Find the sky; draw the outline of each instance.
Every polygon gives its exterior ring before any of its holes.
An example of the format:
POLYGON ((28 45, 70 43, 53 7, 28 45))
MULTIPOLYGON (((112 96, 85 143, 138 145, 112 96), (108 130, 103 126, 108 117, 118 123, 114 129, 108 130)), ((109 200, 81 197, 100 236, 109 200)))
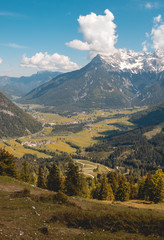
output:
POLYGON ((47 70, 65 72, 75 70, 87 64, 92 58, 98 54, 111 55, 119 49, 133 50, 137 52, 153 51, 157 49, 164 49, 164 0, 83 0, 0 0, 0 76, 27 76, 37 72, 47 70))

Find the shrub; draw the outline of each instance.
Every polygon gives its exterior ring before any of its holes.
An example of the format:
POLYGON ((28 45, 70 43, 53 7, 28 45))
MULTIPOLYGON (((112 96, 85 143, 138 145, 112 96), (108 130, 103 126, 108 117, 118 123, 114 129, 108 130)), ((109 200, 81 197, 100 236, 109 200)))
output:
POLYGON ((55 194, 53 199, 54 203, 68 203, 69 201, 68 196, 63 193, 63 192, 60 191, 56 194, 55 194))

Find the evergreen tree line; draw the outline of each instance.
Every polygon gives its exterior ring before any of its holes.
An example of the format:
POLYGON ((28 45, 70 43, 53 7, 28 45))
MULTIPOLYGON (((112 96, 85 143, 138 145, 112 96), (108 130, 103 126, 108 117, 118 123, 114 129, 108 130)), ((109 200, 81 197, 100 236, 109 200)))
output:
POLYGON ((24 160, 20 174, 17 170, 14 161, 14 156, 2 148, 0 151, 0 175, 7 175, 13 177, 19 178, 25 182, 35 183, 38 187, 47 189, 56 192, 62 192, 70 196, 76 196, 78 195, 84 197, 93 198, 101 200, 108 200, 125 201, 131 199, 142 199, 155 202, 156 203, 163 201, 164 197, 164 174, 161 169, 157 170, 154 175, 149 172, 145 177, 144 175, 139 182, 135 182, 132 177, 125 177, 125 175, 118 174, 116 171, 109 172, 107 175, 103 175, 99 177, 93 179, 84 177, 84 176, 79 170, 77 165, 72 162, 68 162, 67 166, 66 171, 61 171, 58 166, 54 163, 48 169, 45 175, 45 170, 40 164, 37 175, 30 172, 28 163, 24 160))

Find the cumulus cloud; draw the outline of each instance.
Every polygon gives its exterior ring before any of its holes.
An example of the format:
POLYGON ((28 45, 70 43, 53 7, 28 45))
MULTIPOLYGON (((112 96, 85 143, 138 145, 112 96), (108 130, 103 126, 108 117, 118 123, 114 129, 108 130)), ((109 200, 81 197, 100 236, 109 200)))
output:
POLYGON ((62 55, 57 54, 59 53, 54 53, 53 55, 49 55, 46 51, 45 53, 40 52, 36 54, 30 58, 29 58, 25 55, 23 55, 21 65, 21 67, 25 67, 36 68, 41 70, 60 71, 64 72, 79 69, 79 66, 75 63, 71 61, 70 61, 69 57, 62 55))
POLYGON ((160 14, 156 17, 154 17, 154 23, 158 23, 162 21, 162 16, 160 14))
POLYGON ((3 61, 2 58, 0 58, 0 65, 3 61))
POLYGON ((147 40, 146 40, 142 43, 143 49, 143 51, 147 51, 148 49, 148 47, 150 47, 157 50, 158 49, 164 49, 164 22, 162 21, 162 17, 163 16, 159 15, 155 17, 154 17, 153 21, 154 25, 152 28, 151 32, 150 34, 146 33, 146 36, 147 40))
POLYGON ((158 26, 153 28, 151 34, 151 38, 153 42, 153 46, 152 47, 156 49, 164 49, 164 23, 158 26))
POLYGON ((112 21, 114 21, 114 15, 107 8, 104 13, 106 14, 104 15, 96 15, 95 13, 91 13, 85 16, 81 16, 77 19, 80 25, 80 30, 79 30, 83 35, 84 41, 81 41, 76 39, 70 42, 66 43, 67 46, 80 50, 89 50, 90 52, 90 56, 93 57, 98 54, 103 54, 107 55, 111 54, 116 51, 115 47, 113 46, 116 44, 117 40, 116 30, 116 24, 112 21))
POLYGON ((152 48, 157 49, 164 49, 164 22, 162 22, 162 17, 163 16, 159 15, 158 16, 154 18, 154 25, 151 32, 152 48))

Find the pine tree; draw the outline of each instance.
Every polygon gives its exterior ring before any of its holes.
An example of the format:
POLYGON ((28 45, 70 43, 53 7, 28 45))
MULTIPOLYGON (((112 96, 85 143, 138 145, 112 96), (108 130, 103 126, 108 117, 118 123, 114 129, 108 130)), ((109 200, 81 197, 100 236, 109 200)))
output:
POLYGON ((61 183, 60 178, 59 171, 55 163, 54 163, 52 167, 51 167, 49 171, 49 175, 47 177, 47 188, 52 191, 58 192, 61 188, 61 183))
POLYGON ((14 156, 4 149, 0 149, 0 175, 5 175, 13 177, 17 177, 17 173, 16 168, 14 161, 14 156))
POLYGON ((39 167, 38 174, 37 186, 41 188, 45 188, 44 175, 43 169, 40 165, 39 167))
POLYGON ((27 162, 28 161, 24 161, 22 165, 21 178, 24 182, 29 182, 30 180, 30 175, 29 166, 27 162))
POLYGON ((101 180, 100 187, 99 198, 97 199, 104 200, 113 200, 114 196, 113 197, 113 192, 111 187, 109 183, 108 185, 108 180, 106 176, 103 176, 101 180))
POLYGON ((153 195, 152 200, 156 203, 163 201, 164 197, 164 174, 160 168, 159 170, 157 170, 152 178, 153 195))
POLYGON ((152 175, 149 171, 148 173, 145 180, 144 187, 143 192, 144 190, 144 199, 147 200, 151 200, 152 202, 153 198, 153 186, 152 179, 152 175))
POLYGON ((145 184, 146 177, 143 177, 140 182, 139 184, 138 195, 139 200, 140 199, 144 199, 145 197, 145 191, 144 193, 145 187, 144 188, 145 184))
POLYGON ((70 162, 68 165, 66 173, 65 185, 66 187, 66 193, 71 196, 72 195, 78 195, 80 191, 80 177, 79 173, 78 166, 77 166, 70 162))
POLYGON ((117 173, 116 173, 112 171, 107 175, 108 181, 110 184, 111 185, 114 196, 115 196, 117 191, 118 185, 118 181, 119 183, 118 178, 118 177, 117 173))
POLYGON ((119 182, 119 184, 116 194, 116 200, 121 201, 125 201, 129 200, 129 187, 125 177, 122 177, 119 182))

